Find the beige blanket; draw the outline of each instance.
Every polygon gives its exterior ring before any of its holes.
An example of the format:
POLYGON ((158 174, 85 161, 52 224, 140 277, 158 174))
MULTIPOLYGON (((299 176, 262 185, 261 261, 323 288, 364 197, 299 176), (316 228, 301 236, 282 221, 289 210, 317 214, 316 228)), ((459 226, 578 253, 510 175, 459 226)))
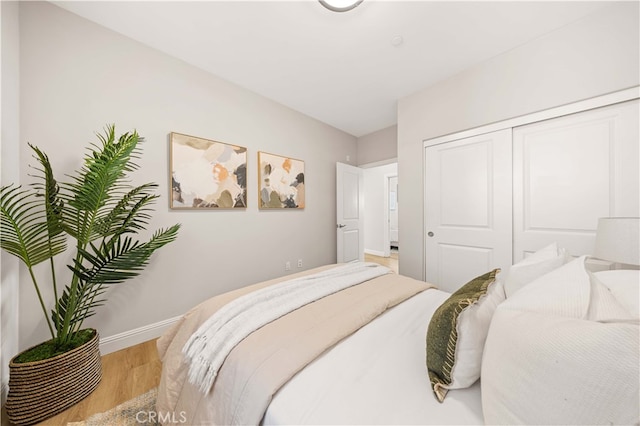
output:
MULTIPOLYGON (((186 380, 188 368, 182 355, 182 348, 189 337, 206 319, 227 302, 248 292, 283 280, 272 280, 215 297, 203 303, 189 312, 158 341, 158 349, 164 364, 158 397, 157 409, 160 416, 186 419, 186 424, 258 424, 276 391, 301 369, 331 347, 366 324, 391 307, 430 287, 427 283, 392 274, 388 274, 324 298, 297 310, 261 328, 246 338, 231 352, 220 370, 212 391, 205 395, 186 380)), ((302 274, 311 274, 329 267, 321 267, 302 274)))

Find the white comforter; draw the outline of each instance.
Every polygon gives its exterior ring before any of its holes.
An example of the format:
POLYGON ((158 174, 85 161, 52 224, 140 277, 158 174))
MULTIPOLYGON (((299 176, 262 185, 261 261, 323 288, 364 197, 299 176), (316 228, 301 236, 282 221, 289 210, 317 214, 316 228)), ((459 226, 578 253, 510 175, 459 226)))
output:
POLYGON ((273 399, 263 419, 263 425, 280 424, 416 424, 483 424, 479 381, 470 388, 451 392, 442 404, 435 399, 427 376, 425 358, 425 338, 427 326, 434 311, 450 294, 439 290, 431 289, 415 296, 387 312, 330 350, 299 373, 282 388, 273 399))

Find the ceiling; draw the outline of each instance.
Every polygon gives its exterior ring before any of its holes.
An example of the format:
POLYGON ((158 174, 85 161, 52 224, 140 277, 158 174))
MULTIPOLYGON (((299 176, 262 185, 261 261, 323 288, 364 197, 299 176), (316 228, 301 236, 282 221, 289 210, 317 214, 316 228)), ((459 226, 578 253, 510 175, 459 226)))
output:
POLYGON ((280 1, 53 1, 56 5, 154 48, 358 137, 395 124, 398 100, 480 63, 584 17, 606 6, 608 2, 556 1, 386 1, 366 0, 354 10, 342 13, 331 12, 314 0, 280 1))

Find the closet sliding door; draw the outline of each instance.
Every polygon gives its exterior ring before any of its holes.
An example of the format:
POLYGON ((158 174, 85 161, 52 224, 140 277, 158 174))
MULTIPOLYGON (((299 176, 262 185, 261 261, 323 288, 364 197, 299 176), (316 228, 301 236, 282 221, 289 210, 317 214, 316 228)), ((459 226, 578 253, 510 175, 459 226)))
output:
POLYGON ((598 218, 612 216, 639 216, 639 137, 638 130, 639 104, 636 100, 518 127, 513 129, 513 226, 513 262, 517 261, 553 241, 566 248, 574 256, 593 253, 598 218))
POLYGON ((427 235, 425 245, 426 264, 425 273, 426 281, 437 284, 443 290, 453 292, 471 279, 496 267, 508 268, 511 264, 512 200, 512 169, 511 128, 429 147, 425 151, 425 222, 427 235))

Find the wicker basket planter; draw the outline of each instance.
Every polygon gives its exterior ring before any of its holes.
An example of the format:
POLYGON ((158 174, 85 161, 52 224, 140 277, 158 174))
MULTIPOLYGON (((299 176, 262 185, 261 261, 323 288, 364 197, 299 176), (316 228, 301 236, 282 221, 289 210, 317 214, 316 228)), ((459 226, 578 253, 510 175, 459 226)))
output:
POLYGON ((9 421, 17 425, 30 425, 44 420, 68 408, 83 399, 95 389, 101 380, 102 374, 98 332, 94 337, 82 346, 65 353, 49 359, 26 363, 14 363, 15 357, 10 361, 9 391, 7 396, 6 409, 9 421))

